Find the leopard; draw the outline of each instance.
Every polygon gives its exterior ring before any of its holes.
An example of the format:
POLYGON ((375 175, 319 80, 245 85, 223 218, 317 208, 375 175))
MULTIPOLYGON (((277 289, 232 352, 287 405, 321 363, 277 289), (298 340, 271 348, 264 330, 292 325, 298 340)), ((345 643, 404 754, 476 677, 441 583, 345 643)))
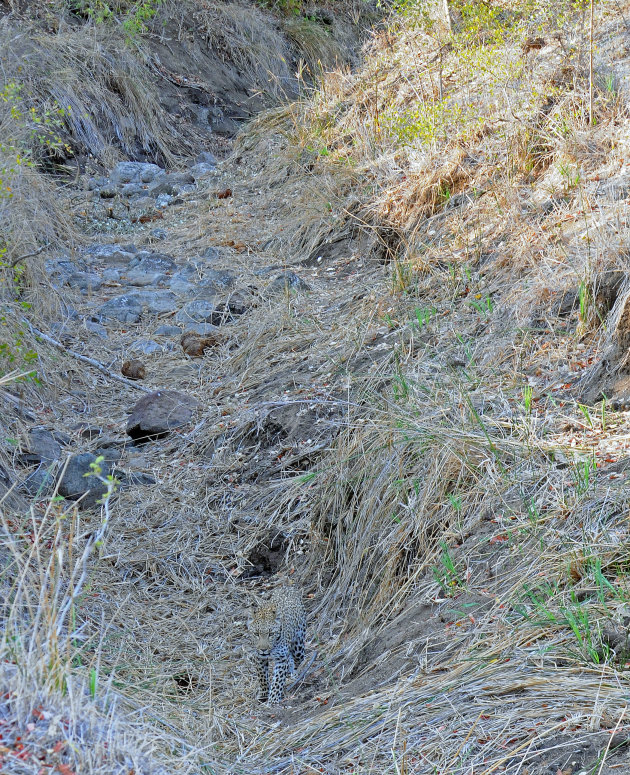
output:
POLYGON ((303 660, 305 654, 306 614, 300 590, 294 586, 282 586, 275 590, 270 601, 259 606, 252 616, 252 627, 255 638, 254 662, 260 687, 258 698, 260 702, 272 705, 282 701, 287 680, 303 660), (270 660, 273 665, 270 679, 270 660))

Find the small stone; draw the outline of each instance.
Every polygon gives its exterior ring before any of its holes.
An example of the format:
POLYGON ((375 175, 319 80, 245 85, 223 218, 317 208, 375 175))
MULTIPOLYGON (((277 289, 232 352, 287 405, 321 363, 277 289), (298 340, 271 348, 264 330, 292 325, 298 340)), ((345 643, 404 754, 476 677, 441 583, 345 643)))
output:
POLYGON ((207 323, 211 322, 213 314, 215 311, 215 306, 211 301, 205 300, 197 300, 188 303, 176 314, 175 318, 176 322, 181 324, 190 329, 193 324, 198 323, 207 323))
POLYGON ((154 240, 159 241, 165 240, 167 238, 168 234, 166 230, 162 228, 153 228, 149 233, 149 237, 154 240))
POLYGON ((128 272, 125 279, 128 284, 137 287, 144 287, 152 285, 154 286, 165 280, 165 275, 160 272, 144 271, 138 268, 128 272))
POLYGON ((86 320, 84 323, 85 329, 96 335, 102 339, 108 339, 108 334, 107 329, 101 324, 97 322, 89 320, 86 320))
POLYGON ((127 197, 137 196, 145 194, 145 190, 141 184, 135 183, 128 183, 123 185, 121 189, 121 194, 127 197))
POLYGON ((210 164, 204 163, 196 163, 191 169, 191 174, 194 178, 196 180, 203 178, 203 177, 215 172, 216 168, 215 166, 210 164))
POLYGON ((155 330, 154 335, 155 336, 174 337, 180 335, 182 332, 182 328, 178 326, 165 324, 160 326, 155 330))
POLYGON ((102 280, 97 274, 85 272, 75 272, 67 278, 66 283, 71 288, 85 292, 91 292, 98 291, 102 286, 102 280))
POLYGON ((206 164, 214 166, 218 163, 216 157, 212 152, 208 151, 201 152, 196 158, 195 161, 196 164, 206 164))
POLYGON ((272 293, 276 293, 281 292, 288 293, 292 291, 301 292, 311 291, 311 286, 296 274, 291 271, 286 271, 277 276, 270 284, 267 289, 272 293))
POLYGON ((130 347, 134 351, 143 352, 141 353, 148 355, 158 352, 162 352, 164 350, 163 346, 156 342, 152 340, 138 340, 130 347))

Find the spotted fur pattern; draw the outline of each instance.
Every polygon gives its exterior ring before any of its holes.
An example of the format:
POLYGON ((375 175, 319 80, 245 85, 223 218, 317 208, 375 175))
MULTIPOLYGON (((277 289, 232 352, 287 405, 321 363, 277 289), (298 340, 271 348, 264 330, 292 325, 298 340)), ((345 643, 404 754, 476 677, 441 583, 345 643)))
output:
POLYGON ((260 686, 259 701, 272 704, 282 701, 286 681, 303 659, 305 651, 306 617, 300 591, 294 587, 280 587, 274 591, 271 601, 259 607, 253 615, 253 629, 256 640, 255 664, 260 686), (270 677, 270 661, 272 666, 270 677))

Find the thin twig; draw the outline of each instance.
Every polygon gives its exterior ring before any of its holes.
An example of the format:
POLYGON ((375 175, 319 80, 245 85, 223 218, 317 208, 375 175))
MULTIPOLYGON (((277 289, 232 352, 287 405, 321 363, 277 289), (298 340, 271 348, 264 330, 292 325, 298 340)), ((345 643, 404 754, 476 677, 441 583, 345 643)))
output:
POLYGON ((80 354, 68 348, 58 341, 36 328, 27 320, 22 321, 29 327, 33 334, 70 356, 97 369, 110 378, 123 383, 134 389, 147 393, 153 393, 151 389, 143 386, 113 372, 100 362, 96 360, 80 354))
POLYGON ((42 246, 37 250, 33 252, 22 255, 8 263, 8 267, 12 269, 19 263, 29 258, 39 255, 43 251, 50 245, 47 244, 42 246))

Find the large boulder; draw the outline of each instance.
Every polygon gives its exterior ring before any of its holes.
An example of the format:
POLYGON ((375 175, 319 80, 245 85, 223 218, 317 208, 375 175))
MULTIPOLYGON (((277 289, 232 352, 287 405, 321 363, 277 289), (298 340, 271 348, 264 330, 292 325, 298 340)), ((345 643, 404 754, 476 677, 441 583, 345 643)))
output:
POLYGON ((134 440, 143 442, 160 438, 164 436, 169 432, 186 424, 192 419, 194 409, 198 406, 198 401, 191 396, 176 391, 164 390, 154 392, 143 397, 133 407, 127 423, 126 432, 134 440))

